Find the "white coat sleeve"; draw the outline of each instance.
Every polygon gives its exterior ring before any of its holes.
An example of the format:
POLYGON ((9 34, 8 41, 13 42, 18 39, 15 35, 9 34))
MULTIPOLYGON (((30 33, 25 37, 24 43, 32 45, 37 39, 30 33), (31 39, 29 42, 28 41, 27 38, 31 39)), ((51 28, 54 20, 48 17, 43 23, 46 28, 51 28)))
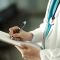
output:
POLYGON ((40 54, 41 60, 60 60, 60 48, 55 48, 57 49, 45 49, 40 51, 40 54))
POLYGON ((33 34, 33 37, 32 42, 39 42, 43 40, 43 34, 45 29, 45 25, 47 24, 44 23, 40 24, 40 27, 32 31, 29 32, 33 34))

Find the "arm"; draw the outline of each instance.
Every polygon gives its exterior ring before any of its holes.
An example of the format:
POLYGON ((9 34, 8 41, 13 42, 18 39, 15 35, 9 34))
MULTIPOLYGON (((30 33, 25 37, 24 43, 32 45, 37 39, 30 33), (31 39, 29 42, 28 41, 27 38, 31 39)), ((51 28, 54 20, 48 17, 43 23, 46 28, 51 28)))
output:
POLYGON ((52 49, 46 49, 42 50, 38 48, 31 46, 30 46, 26 44, 26 45, 19 46, 15 46, 22 55, 23 58, 27 60, 60 60, 60 48, 52 49))
POLYGON ((22 30, 21 29, 19 33, 13 34, 14 30, 20 28, 15 26, 10 28, 9 27, 9 32, 10 36, 14 36, 12 37, 17 38, 24 40, 23 41, 29 40, 30 41, 34 41, 32 42, 36 41, 34 42, 38 41, 43 40, 43 34, 46 24, 44 24, 48 22, 47 21, 48 11, 51 0, 49 0, 49 2, 47 8, 46 14, 44 20, 44 21, 40 26, 40 27, 30 32, 27 32, 22 30), (44 27, 44 25, 45 25, 45 26, 44 27))
POLYGON ((25 60, 41 60, 40 55, 40 49, 36 47, 31 46, 26 44, 25 46, 25 44, 20 46, 15 46, 20 53, 22 54, 22 58, 25 60))
POLYGON ((27 32, 21 29, 20 28, 20 32, 18 33, 14 33, 14 30, 18 29, 19 27, 16 26, 9 28, 9 32, 10 36, 14 37, 15 38, 19 38, 23 40, 24 41, 36 41, 34 42, 39 41, 43 39, 43 34, 45 27, 44 29, 45 24, 43 23, 42 23, 39 28, 36 29, 32 31, 27 32))

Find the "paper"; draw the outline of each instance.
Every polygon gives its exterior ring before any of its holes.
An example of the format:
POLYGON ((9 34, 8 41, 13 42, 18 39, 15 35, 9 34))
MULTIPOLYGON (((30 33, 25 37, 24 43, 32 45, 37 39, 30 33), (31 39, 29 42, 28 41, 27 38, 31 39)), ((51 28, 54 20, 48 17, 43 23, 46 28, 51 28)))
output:
MULTIPOLYGON (((23 58, 24 58, 23 50, 17 47, 16 45, 21 46, 23 44, 27 44, 25 45, 31 46, 37 48, 39 48, 40 50, 40 48, 30 42, 25 42, 13 40, 11 39, 9 34, 5 32, 1 31, 0 32, 0 41, 1 41, 14 45, 20 52, 23 58)), ((29 57, 29 59, 30 59, 30 58, 29 57)))
POLYGON ((11 39, 8 33, 1 31, 0 32, 0 41, 1 41, 14 45, 22 46, 20 45, 24 44, 29 45, 34 47, 38 47, 37 46, 30 42, 25 42, 13 40, 11 39))

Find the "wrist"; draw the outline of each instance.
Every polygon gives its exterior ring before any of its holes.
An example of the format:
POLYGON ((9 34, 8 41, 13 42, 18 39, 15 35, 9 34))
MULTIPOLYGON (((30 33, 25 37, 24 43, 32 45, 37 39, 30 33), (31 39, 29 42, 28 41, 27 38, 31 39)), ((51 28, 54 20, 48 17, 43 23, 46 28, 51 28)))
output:
POLYGON ((29 32, 28 31, 27 37, 28 35, 27 39, 30 41, 32 41, 33 37, 33 34, 29 32))

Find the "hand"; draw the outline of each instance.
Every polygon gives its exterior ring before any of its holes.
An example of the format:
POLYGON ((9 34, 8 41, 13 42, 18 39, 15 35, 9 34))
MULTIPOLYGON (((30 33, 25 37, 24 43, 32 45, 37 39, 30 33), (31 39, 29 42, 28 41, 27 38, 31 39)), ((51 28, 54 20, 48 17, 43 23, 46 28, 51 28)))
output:
POLYGON ((10 28, 9 29, 9 33, 11 37, 14 37, 12 39, 25 41, 30 40, 32 40, 32 33, 27 32, 21 29, 17 26, 15 26, 10 28), (20 30, 19 29, 21 30, 17 33, 16 31, 20 30))
POLYGON ((13 36, 17 33, 20 33, 20 28, 17 26, 16 26, 9 28, 9 30, 10 38, 16 40, 20 40, 20 38, 17 38, 13 36))
POLYGON ((24 59, 25 60, 41 60, 40 57, 40 49, 38 48, 27 45, 23 45, 21 46, 15 46, 19 51, 20 53, 21 51, 22 56, 24 59))

